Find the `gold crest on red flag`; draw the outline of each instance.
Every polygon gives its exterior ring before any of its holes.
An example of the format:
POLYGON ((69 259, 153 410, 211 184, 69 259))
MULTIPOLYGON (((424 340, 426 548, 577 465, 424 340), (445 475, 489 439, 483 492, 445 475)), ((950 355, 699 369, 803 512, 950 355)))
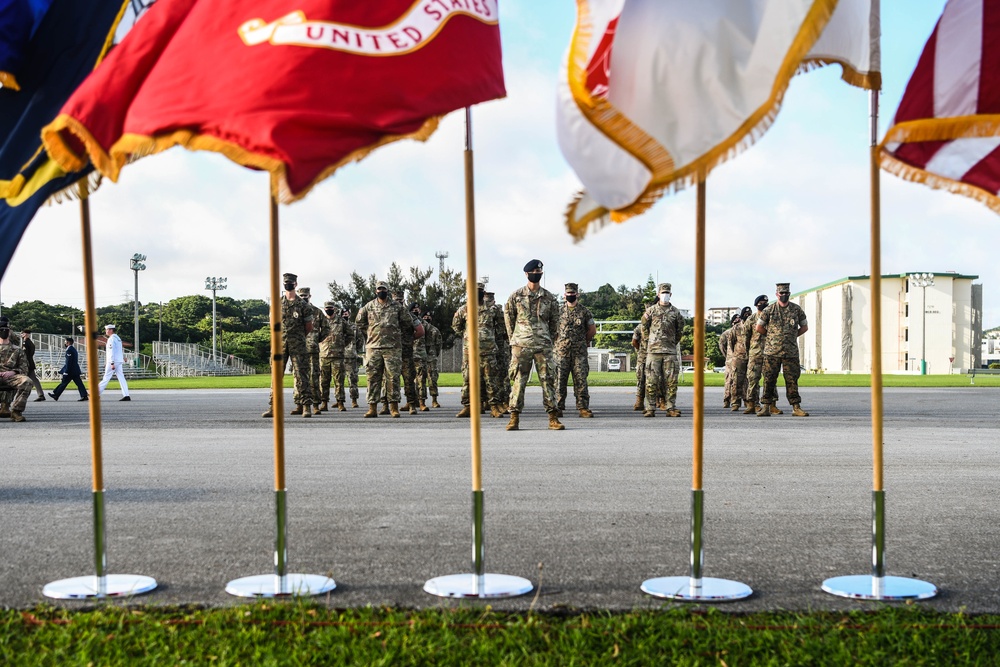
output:
POLYGON ((403 138, 426 139, 436 129, 439 118, 450 111, 505 96, 496 0, 384 0, 360 3, 349 0, 233 0, 223 3, 206 0, 174 0, 155 4, 131 33, 65 104, 58 118, 43 131, 48 153, 66 169, 77 169, 88 162, 114 181, 127 161, 175 146, 220 152, 241 165, 272 172, 277 196, 286 203, 303 197, 317 183, 345 164, 362 158, 377 147, 403 138))

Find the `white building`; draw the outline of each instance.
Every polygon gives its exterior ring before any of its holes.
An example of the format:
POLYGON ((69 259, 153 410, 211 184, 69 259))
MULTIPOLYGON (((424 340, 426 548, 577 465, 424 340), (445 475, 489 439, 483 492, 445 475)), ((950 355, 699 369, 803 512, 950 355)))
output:
POLYGON ((741 307, 737 306, 731 307, 714 307, 707 309, 706 316, 706 325, 724 325, 728 327, 731 321, 732 316, 741 312, 741 307))
MULTIPOLYGON (((886 373, 920 372, 920 359, 926 359, 927 374, 946 374, 980 366, 982 343, 982 284, 972 284, 979 276, 948 273, 927 274, 933 276, 933 284, 924 288, 909 279, 909 274, 883 275, 881 286, 882 369, 886 373)), ((832 373, 850 372, 869 373, 871 369, 871 282, 869 276, 851 276, 793 295, 792 300, 803 308, 810 328, 799 340, 800 362, 804 371, 815 370, 832 373)))

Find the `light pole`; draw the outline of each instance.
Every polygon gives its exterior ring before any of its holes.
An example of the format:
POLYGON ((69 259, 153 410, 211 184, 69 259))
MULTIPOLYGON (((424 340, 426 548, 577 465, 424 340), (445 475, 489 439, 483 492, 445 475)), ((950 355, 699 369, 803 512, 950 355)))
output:
POLYGON ((206 277, 205 282, 205 289, 212 292, 212 360, 216 361, 216 291, 226 289, 227 278, 206 277))
MULTIPOLYGON (((75 317, 76 311, 74 310, 69 313, 71 317, 71 336, 75 336, 76 329, 75 322, 75 317)), ((61 316, 66 317, 68 313, 63 313, 61 316)))
POLYGON ((909 275, 910 283, 922 287, 922 300, 921 304, 922 310, 922 333, 921 337, 922 347, 920 366, 920 375, 927 375, 926 352, 926 287, 934 285, 934 275, 930 273, 915 273, 909 275))
POLYGON ((136 364, 140 364, 139 321, 138 277, 138 272, 147 268, 143 262, 147 259, 145 255, 139 253, 135 253, 130 260, 130 269, 134 272, 135 280, 135 288, 134 292, 135 302, 134 317, 135 321, 134 328, 134 350, 136 354, 136 364))

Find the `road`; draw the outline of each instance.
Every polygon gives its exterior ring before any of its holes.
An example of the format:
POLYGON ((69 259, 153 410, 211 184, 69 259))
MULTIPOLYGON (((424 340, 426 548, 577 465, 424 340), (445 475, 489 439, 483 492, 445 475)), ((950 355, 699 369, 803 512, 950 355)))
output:
MULTIPOLYGON (((638 586, 649 577, 688 575, 692 441, 691 388, 682 388, 678 401, 685 417, 647 419, 631 410, 632 394, 627 388, 592 389, 594 420, 567 415, 565 432, 548 432, 538 389, 529 389, 521 432, 505 432, 505 420, 484 417, 482 428, 487 570, 542 581, 539 595, 491 602, 496 609, 660 608, 665 602, 643 595, 638 586)), ((142 603, 228 605, 240 601, 223 592, 229 579, 274 572, 273 449, 271 421, 259 418, 268 394, 261 390, 139 391, 130 403, 119 403, 117 390, 105 394, 103 436, 109 572, 154 576, 161 586, 142 603)), ((362 420, 363 408, 308 419, 288 417, 286 436, 290 571, 332 575, 339 585, 328 600, 333 606, 390 605, 424 607, 459 604, 422 593, 425 579, 471 570, 471 478, 469 420, 457 420, 458 389, 442 394, 443 409, 395 419, 362 420)), ((868 389, 804 389, 808 419, 778 416, 767 419, 722 410, 720 388, 707 388, 704 455, 705 575, 741 581, 755 589, 749 599, 724 605, 732 611, 866 608, 866 603, 835 598, 820 591, 821 581, 832 576, 870 573, 872 463, 868 389)), ((885 448, 888 574, 929 580, 941 589, 940 597, 921 604, 933 609, 1000 613, 1000 540, 996 389, 886 389, 885 448)), ((50 581, 93 573, 90 443, 86 406, 68 393, 61 402, 29 403, 25 424, 0 423, 0 605, 22 608, 42 602, 41 588, 50 581)))

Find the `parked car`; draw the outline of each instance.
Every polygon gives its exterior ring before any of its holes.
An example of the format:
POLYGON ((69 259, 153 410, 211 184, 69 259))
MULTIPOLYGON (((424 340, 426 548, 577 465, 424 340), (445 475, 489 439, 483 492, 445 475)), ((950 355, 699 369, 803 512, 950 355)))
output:
POLYGON ((612 358, 608 360, 608 371, 621 371, 621 359, 617 358, 612 358))

